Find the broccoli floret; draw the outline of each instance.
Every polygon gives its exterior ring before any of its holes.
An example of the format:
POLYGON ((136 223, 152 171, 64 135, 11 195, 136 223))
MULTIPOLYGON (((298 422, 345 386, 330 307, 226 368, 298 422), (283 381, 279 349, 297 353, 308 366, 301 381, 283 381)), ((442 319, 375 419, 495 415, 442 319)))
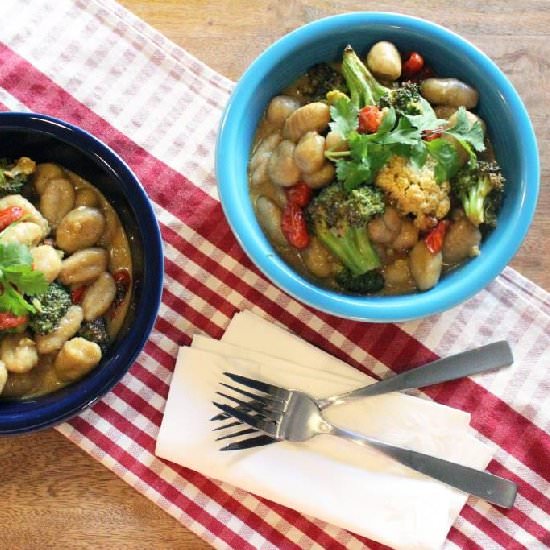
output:
POLYGON ((30 175, 35 171, 36 163, 27 157, 21 157, 15 163, 5 159, 0 159, 0 196, 20 193, 27 182, 30 175))
POLYGON ((366 66, 360 59, 355 52, 352 47, 348 45, 344 50, 342 66, 342 72, 346 81, 349 90, 352 103, 358 110, 368 105, 376 105, 382 97, 386 95, 390 90, 385 86, 379 83, 366 66))
POLYGON ((341 288, 343 290, 350 293, 362 295, 376 293, 383 289, 384 285, 384 278, 381 272, 377 269, 370 270, 360 275, 354 276, 348 268, 345 267, 335 275, 335 281, 341 288))
POLYGON ((324 100, 328 92, 333 91, 347 92, 347 87, 346 82, 341 73, 327 63, 319 63, 314 65, 307 71, 306 76, 305 83, 301 86, 300 90, 309 100, 316 101, 324 100))
POLYGON ((386 107, 393 107, 398 115, 417 115, 422 113, 423 109, 423 99, 420 94, 420 89, 418 84, 411 82, 407 82, 396 88, 390 90, 383 96, 379 99, 379 105, 381 108, 386 107))
POLYGON ((84 322, 78 332, 78 336, 86 339, 99 345, 103 353, 105 353, 110 343, 110 339, 108 334, 106 321, 104 317, 99 317, 99 318, 89 321, 84 322))
POLYGON ((54 330, 58 325, 60 321, 72 304, 70 293, 65 287, 57 283, 51 283, 43 294, 33 297, 32 304, 37 312, 32 314, 29 321, 29 325, 35 333, 42 334, 46 334, 54 330))
POLYGON ((504 178, 499 167, 496 162, 479 161, 474 164, 469 162, 462 168, 451 182, 451 189, 462 204, 465 214, 472 223, 477 226, 484 223, 496 226, 496 216, 500 203, 504 187, 504 178))
POLYGON ((369 239, 367 232, 367 223, 374 216, 383 212, 384 208, 383 193, 379 190, 368 186, 364 186, 347 192, 340 183, 334 182, 319 193, 308 206, 306 212, 310 229, 331 252, 337 258, 350 270, 353 275, 357 276, 380 266, 380 260, 369 239))

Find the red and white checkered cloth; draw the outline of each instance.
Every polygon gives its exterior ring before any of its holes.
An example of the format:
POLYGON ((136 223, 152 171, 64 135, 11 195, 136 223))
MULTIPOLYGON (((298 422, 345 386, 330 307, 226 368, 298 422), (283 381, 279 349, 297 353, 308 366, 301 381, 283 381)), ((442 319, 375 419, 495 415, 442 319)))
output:
POLYGON ((517 482, 520 491, 514 509, 503 511, 477 499, 470 499, 449 534, 446 548, 542 548, 550 545, 550 407, 545 407, 550 393, 550 295, 510 269, 467 303, 443 314, 412 323, 373 325, 347 321, 313 311, 280 292, 255 269, 232 236, 217 199, 213 168, 215 138, 221 113, 233 85, 110 0, 1 0, 0 15, 0 102, 6 110, 30 110, 50 114, 81 126, 107 143, 128 162, 153 199, 165 242, 166 279, 160 315, 146 347, 123 380, 108 395, 85 412, 57 429, 216 548, 381 548, 376 543, 154 457, 154 446, 178 346, 189 344, 194 332, 220 337, 234 312, 247 308, 283 324, 307 340, 377 377, 473 346, 504 338, 511 342, 516 360, 513 368, 428 389, 423 396, 469 412, 480 439, 495 446, 495 456, 488 469, 517 482))

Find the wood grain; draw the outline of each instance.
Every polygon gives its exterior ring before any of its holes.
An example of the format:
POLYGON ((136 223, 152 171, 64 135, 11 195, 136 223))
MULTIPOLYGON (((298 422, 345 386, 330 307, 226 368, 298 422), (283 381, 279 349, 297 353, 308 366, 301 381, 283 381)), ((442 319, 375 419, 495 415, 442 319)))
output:
MULTIPOLYGON (((27 436, 0 440, 1 486, 4 506, 0 506, 0 547, 14 549, 55 548, 188 548, 199 549, 210 547, 52 429, 27 436)), ((546 237, 550 232, 550 132, 546 123, 547 107, 550 103, 550 86, 548 82, 550 55, 548 32, 550 25, 550 3, 545 0, 525 0, 521 5, 504 1, 395 0, 376 2, 376 10, 395 11, 427 18, 446 26, 470 40, 497 62, 518 89, 530 113, 538 137, 542 164, 541 194, 536 218, 525 243, 512 263, 512 267, 550 291, 550 242, 546 237)), ((200 59, 231 79, 238 79, 253 58, 274 40, 302 24, 327 15, 365 9, 366 2, 351 0, 268 0, 122 0, 122 4, 200 59)))

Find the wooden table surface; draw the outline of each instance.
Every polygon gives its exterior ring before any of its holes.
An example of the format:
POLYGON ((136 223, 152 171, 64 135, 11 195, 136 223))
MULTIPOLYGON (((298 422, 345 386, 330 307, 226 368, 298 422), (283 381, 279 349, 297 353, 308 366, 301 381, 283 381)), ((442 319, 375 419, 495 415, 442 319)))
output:
MULTIPOLYGON (((37 434, 0 440, 1 483, 2 503, 0 507, 0 548, 146 548, 208 548, 205 543, 51 428, 37 434)), ((536 217, 525 244, 512 262, 514 268, 544 288, 550 290, 550 241, 545 238, 550 232, 550 131, 545 123, 550 97, 550 42, 547 37, 550 26, 550 3, 546 0, 524 0, 518 13, 519 4, 506 1, 405 0, 379 1, 372 7, 382 11, 395 11, 427 18, 446 26, 470 40, 488 54, 508 75, 524 99, 537 133, 542 162, 541 193, 536 217)), ((231 79, 238 79, 251 60, 275 39, 302 24, 327 15, 364 9, 368 4, 360 0, 123 0, 122 4, 200 59, 231 79)))

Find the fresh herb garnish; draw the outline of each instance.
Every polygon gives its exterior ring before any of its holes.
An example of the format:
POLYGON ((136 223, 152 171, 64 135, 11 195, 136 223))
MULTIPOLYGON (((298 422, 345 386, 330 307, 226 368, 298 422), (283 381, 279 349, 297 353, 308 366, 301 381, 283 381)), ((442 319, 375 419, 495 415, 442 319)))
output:
POLYGON ((450 128, 444 130, 445 134, 453 136, 464 146, 464 143, 471 145, 476 151, 481 152, 485 150, 484 137, 484 131, 478 119, 472 124, 467 115, 467 111, 464 107, 460 107, 456 114, 456 123, 450 128))
POLYGON ((42 272, 32 270, 32 257, 27 246, 15 243, 4 244, 0 242, 0 311, 13 313, 15 315, 24 315, 28 313, 35 313, 35 309, 25 296, 33 296, 43 293, 46 289, 48 284, 42 272))
POLYGON ((455 145, 445 139, 445 135, 454 137, 469 154, 474 163, 476 159, 475 151, 484 151, 484 131, 479 121, 471 122, 464 107, 460 107, 456 114, 456 121, 452 127, 447 128, 448 121, 437 117, 431 105, 423 98, 419 99, 420 114, 398 116, 393 108, 386 108, 384 116, 378 130, 372 134, 364 134, 357 131, 357 122, 358 110, 345 95, 335 101, 330 110, 333 121, 330 125, 331 129, 341 134, 348 141, 349 151, 337 152, 327 151, 326 158, 335 161, 337 179, 349 190, 373 181, 379 169, 383 167, 393 155, 398 155, 409 159, 416 167, 421 168, 429 156, 435 160, 435 177, 438 184, 447 181, 455 175, 460 166, 459 157, 455 145), (440 136, 429 141, 422 138, 429 133, 440 136))
POLYGON ((333 121, 329 125, 332 131, 336 132, 343 136, 347 136, 351 132, 357 129, 358 125, 358 110, 351 102, 344 94, 332 104, 330 108, 331 117, 333 121))

